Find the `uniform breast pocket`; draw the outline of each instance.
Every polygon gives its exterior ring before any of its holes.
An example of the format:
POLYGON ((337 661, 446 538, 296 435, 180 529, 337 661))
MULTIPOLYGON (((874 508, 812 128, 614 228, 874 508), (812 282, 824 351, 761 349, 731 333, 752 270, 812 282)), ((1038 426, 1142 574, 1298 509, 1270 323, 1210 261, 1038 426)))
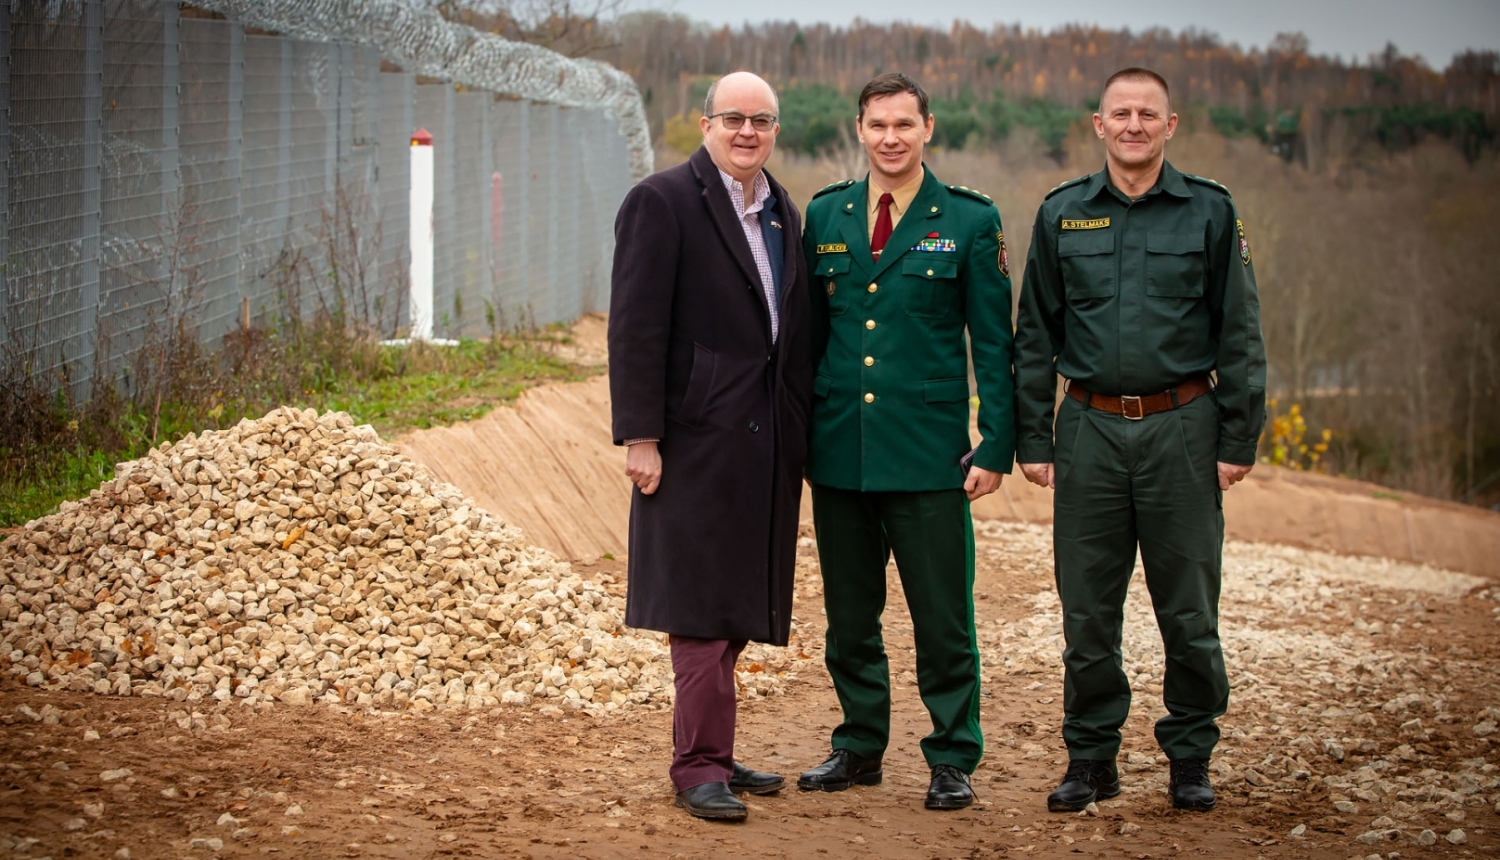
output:
POLYGON ((1201 298, 1204 293, 1204 261, 1205 241, 1202 232, 1184 233, 1151 232, 1147 234, 1146 251, 1147 295, 1168 298, 1201 298))
POLYGON ((1117 292, 1113 235, 1107 230, 1061 234, 1058 243, 1059 264, 1067 298, 1072 303, 1090 303, 1115 296, 1117 292))
POLYGON ((944 317, 957 306, 959 294, 957 289, 958 261, 949 254, 925 253, 918 252, 902 260, 901 271, 903 278, 901 284, 903 307, 907 314, 918 319, 936 320, 944 317))
POLYGON ((836 317, 846 312, 850 305, 850 297, 851 287, 850 274, 852 259, 848 254, 819 256, 813 275, 817 287, 823 289, 828 297, 829 314, 836 317))

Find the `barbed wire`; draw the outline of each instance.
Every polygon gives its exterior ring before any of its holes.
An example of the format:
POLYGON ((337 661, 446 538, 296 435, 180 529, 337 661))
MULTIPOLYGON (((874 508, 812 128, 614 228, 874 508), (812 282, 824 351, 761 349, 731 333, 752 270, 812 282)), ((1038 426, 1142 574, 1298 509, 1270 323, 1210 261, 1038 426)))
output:
POLYGON ((377 47, 384 57, 408 71, 481 89, 574 108, 601 109, 617 120, 626 142, 632 179, 639 181, 654 170, 650 136, 640 93, 632 77, 605 63, 587 59, 573 59, 536 45, 515 42, 443 19, 434 9, 418 9, 405 0, 193 0, 193 6, 220 13, 239 22, 297 38, 322 41, 343 40, 377 47))

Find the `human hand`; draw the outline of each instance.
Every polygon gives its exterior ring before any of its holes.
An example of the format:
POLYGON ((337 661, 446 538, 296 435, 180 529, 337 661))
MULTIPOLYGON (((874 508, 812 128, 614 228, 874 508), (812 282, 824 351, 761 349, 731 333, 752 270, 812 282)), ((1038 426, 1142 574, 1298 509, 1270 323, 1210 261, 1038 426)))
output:
POLYGON ((1217 465, 1218 480, 1221 491, 1226 491, 1234 484, 1244 479, 1252 469, 1253 465, 1239 465, 1231 464, 1220 461, 1217 465))
POLYGON ((1027 480, 1036 485, 1044 488, 1055 489, 1055 475, 1053 463, 1027 464, 1023 463, 1019 466, 1027 480))
POLYGON ((655 493, 660 483, 662 468, 662 462, 657 442, 641 442, 628 446, 625 473, 645 496, 655 493))
POLYGON ((973 466, 970 470, 965 481, 964 488, 968 498, 971 502, 996 491, 1000 487, 1004 474, 973 466))

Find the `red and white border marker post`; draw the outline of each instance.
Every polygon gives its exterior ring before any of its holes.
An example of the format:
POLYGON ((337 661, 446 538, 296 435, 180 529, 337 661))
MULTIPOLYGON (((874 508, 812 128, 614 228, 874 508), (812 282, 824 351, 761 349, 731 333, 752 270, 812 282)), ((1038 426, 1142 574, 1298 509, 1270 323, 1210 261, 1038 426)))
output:
POLYGON ((409 246, 411 255, 410 270, 410 339, 415 340, 431 340, 433 332, 434 288, 434 160, 433 137, 425 128, 418 128, 411 137, 409 246))

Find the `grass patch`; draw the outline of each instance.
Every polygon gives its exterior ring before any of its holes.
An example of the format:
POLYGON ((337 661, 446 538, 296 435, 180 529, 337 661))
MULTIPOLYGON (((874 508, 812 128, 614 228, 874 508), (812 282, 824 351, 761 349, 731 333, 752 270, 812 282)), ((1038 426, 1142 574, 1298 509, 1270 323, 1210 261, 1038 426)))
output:
POLYGON ((61 501, 81 497, 114 475, 115 464, 142 456, 150 447, 196 432, 227 427, 244 418, 258 418, 280 405, 348 412, 357 423, 369 423, 387 440, 409 430, 473 420, 540 383, 581 379, 601 369, 579 367, 556 358, 549 347, 567 340, 567 330, 556 326, 537 332, 497 336, 490 341, 463 340, 456 348, 416 344, 403 347, 382 346, 372 338, 356 336, 345 327, 329 323, 243 331, 231 336, 221 354, 205 356, 191 338, 164 338, 157 349, 145 349, 125 377, 134 385, 132 397, 108 389, 85 405, 73 405, 51 393, 46 381, 10 374, 0 398, 0 462, 0 527, 14 526, 55 511, 61 501))
MULTIPOLYGON (((558 361, 534 340, 504 339, 488 342, 464 341, 456 348, 416 347, 434 353, 409 362, 402 373, 365 381, 361 384, 336 383, 316 405, 321 410, 348 411, 358 423, 371 423, 385 439, 408 431, 478 419, 499 404, 511 402, 528 388, 543 382, 573 380, 589 374, 586 370, 558 361)), ((383 347, 389 351, 403 348, 383 347)))

